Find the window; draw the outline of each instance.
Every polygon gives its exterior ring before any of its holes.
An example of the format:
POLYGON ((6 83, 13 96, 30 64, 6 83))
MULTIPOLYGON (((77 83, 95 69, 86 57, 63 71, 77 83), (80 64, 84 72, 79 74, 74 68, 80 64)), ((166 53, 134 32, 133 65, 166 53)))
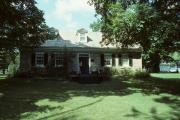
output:
POLYGON ((111 60, 108 58, 106 58, 105 63, 105 65, 111 65, 111 60))
POLYGON ((44 65, 44 53, 36 53, 36 59, 35 57, 36 61, 36 66, 41 67, 45 66, 44 65))
POLYGON ((129 62, 128 55, 124 54, 123 56, 122 54, 122 60, 121 58, 122 62, 122 66, 124 67, 128 67, 129 66, 129 62))
POLYGON ((63 54, 55 54, 55 67, 59 67, 63 66, 64 59, 63 58, 63 54))
POLYGON ((80 42, 85 42, 86 40, 86 38, 85 33, 81 33, 80 36, 80 42))
POLYGON ((105 65, 107 66, 111 66, 112 64, 112 56, 110 55, 105 55, 105 65))

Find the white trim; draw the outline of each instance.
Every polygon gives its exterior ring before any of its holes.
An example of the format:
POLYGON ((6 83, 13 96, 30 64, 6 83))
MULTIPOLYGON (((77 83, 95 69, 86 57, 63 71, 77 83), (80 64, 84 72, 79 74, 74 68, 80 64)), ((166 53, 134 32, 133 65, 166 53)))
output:
POLYGON ((108 67, 112 67, 112 54, 104 54, 104 59, 105 61, 104 65, 108 67), (108 65, 106 64, 106 60, 109 59, 110 61, 109 60, 110 64, 108 65))
POLYGON ((89 53, 79 53, 79 57, 88 57, 90 56, 89 53), (84 55, 85 56, 83 56, 83 55, 84 55))
POLYGON ((119 65, 119 59, 118 55, 115 55, 115 66, 118 67, 119 65))
POLYGON ((86 33, 79 33, 79 42, 83 43, 87 43, 87 34, 86 33), (81 39, 82 35, 81 37, 82 34, 85 36, 82 36, 86 38, 82 41, 81 39))
MULTIPOLYGON (((63 53, 54 53, 55 57, 54 61, 55 59, 55 67, 62 67, 63 65, 63 63, 59 65, 56 64, 57 60, 56 62, 57 58, 57 57, 61 57, 61 55, 62 55, 62 56, 61 60, 62 58, 62 61, 64 61, 63 57, 63 53), (60 55, 60 56, 56 56, 59 55, 60 55)), ((60 60, 60 59, 59 58, 59 60, 60 60)))
POLYGON ((89 64, 89 72, 91 75, 91 71, 92 72, 90 68, 91 68, 91 54, 89 53, 88 52, 89 56, 89 62, 88 60, 89 64))

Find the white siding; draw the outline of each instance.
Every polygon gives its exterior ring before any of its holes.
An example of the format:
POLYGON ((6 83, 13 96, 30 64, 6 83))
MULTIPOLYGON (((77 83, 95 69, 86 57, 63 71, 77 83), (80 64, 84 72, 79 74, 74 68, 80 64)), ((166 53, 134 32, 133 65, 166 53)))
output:
POLYGON ((142 59, 133 59, 132 62, 134 70, 135 69, 142 69, 142 59))

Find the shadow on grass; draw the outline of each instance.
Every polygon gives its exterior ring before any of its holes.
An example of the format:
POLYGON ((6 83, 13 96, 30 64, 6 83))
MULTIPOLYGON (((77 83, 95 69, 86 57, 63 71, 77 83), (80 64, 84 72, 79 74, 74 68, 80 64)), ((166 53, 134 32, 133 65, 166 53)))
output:
POLYGON ((180 79, 174 78, 170 79, 166 79, 153 77, 150 77, 148 78, 133 80, 129 83, 128 83, 131 88, 135 88, 139 90, 142 94, 143 93, 147 95, 153 95, 151 94, 158 95, 160 97, 153 100, 158 103, 162 103, 170 107, 173 111, 169 111, 169 113, 161 113, 159 114, 157 109, 156 107, 152 107, 150 111, 150 114, 147 114, 142 111, 138 110, 134 107, 132 107, 131 112, 131 114, 127 114, 126 117, 130 117, 137 118, 137 117, 142 115, 146 116, 147 120, 149 119, 158 120, 162 120, 170 118, 170 119, 175 120, 180 120, 180 79), (166 95, 161 95, 164 94, 166 95))
POLYGON ((42 120, 47 119, 58 116, 72 112, 83 108, 88 107, 92 105, 102 101, 104 99, 102 98, 100 99, 99 99, 91 103, 80 106, 70 110, 64 111, 60 113, 58 113, 45 117, 44 117, 40 119, 37 120, 42 120))
POLYGON ((169 119, 169 116, 171 120, 179 120, 179 114, 175 114, 177 115, 170 113, 171 114, 163 113, 158 113, 158 111, 156 107, 153 107, 151 108, 149 113, 148 114, 143 112, 144 111, 141 111, 134 107, 132 107, 131 112, 131 113, 124 116, 134 118, 139 118, 141 116, 145 116, 143 118, 147 120, 162 120, 169 119))
MULTIPOLYGON (((47 105, 41 107, 34 104, 36 102, 43 99, 48 99, 51 101, 55 101, 59 103, 69 100, 73 97, 83 96, 88 97, 93 97, 95 98, 101 96, 123 96, 135 93, 140 92, 147 95, 154 94, 168 93, 172 95, 176 95, 180 96, 180 80, 174 80, 176 81, 153 78, 149 78, 141 80, 130 78, 114 77, 111 81, 107 81, 100 84, 80 84, 73 82, 63 80, 59 81, 43 80, 36 80, 22 79, 16 80, 18 79, 13 79, 9 81, 0 82, 0 94, 1 92, 0 99, 0 120, 5 120, 10 119, 17 120, 21 118, 21 114, 26 112, 37 111, 43 112, 45 110, 58 109, 62 110, 62 112, 56 114, 56 113, 46 117, 41 118, 46 119, 56 116, 74 111, 98 103, 103 99, 100 99, 94 102, 86 104, 76 108, 67 111, 63 111, 63 107, 60 104, 57 108, 56 106, 50 107, 47 105)), ((170 113, 178 117, 180 116, 180 100, 176 99, 164 98, 163 97, 155 100, 157 102, 166 104, 171 107, 175 109, 176 112, 170 113)), ((134 108, 132 108, 132 114, 128 114, 127 117, 132 117, 136 118, 138 115, 145 114, 134 108)), ((154 107, 151 111, 155 120, 161 120, 156 113, 156 109, 154 107)), ((72 118, 76 116, 68 116, 60 119, 66 120, 72 118)))

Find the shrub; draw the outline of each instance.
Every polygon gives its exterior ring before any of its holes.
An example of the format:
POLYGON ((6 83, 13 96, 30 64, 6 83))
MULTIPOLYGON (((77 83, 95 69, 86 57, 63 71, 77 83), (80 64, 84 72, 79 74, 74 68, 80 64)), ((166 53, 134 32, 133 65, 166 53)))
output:
POLYGON ((146 78, 150 77, 150 74, 147 72, 139 70, 134 70, 130 68, 122 68, 108 67, 104 67, 103 72, 103 74, 110 77, 114 75, 116 75, 124 77, 129 77, 142 78, 146 78))
POLYGON ((15 75, 18 71, 20 63, 20 57, 21 56, 17 55, 14 61, 11 61, 8 67, 8 76, 11 77, 15 76, 15 75))
POLYGON ((134 75, 134 70, 133 70, 130 68, 120 68, 110 67, 106 67, 105 66, 104 71, 105 74, 110 76, 115 75, 129 77, 134 75))
POLYGON ((104 67, 103 72, 104 75, 112 76, 112 71, 110 67, 104 67))
POLYGON ((130 68, 121 68, 119 71, 119 75, 121 76, 130 77, 134 75, 134 70, 133 70, 130 68))
POLYGON ((143 71, 136 71, 134 75, 135 78, 146 78, 150 77, 150 73, 143 71))

